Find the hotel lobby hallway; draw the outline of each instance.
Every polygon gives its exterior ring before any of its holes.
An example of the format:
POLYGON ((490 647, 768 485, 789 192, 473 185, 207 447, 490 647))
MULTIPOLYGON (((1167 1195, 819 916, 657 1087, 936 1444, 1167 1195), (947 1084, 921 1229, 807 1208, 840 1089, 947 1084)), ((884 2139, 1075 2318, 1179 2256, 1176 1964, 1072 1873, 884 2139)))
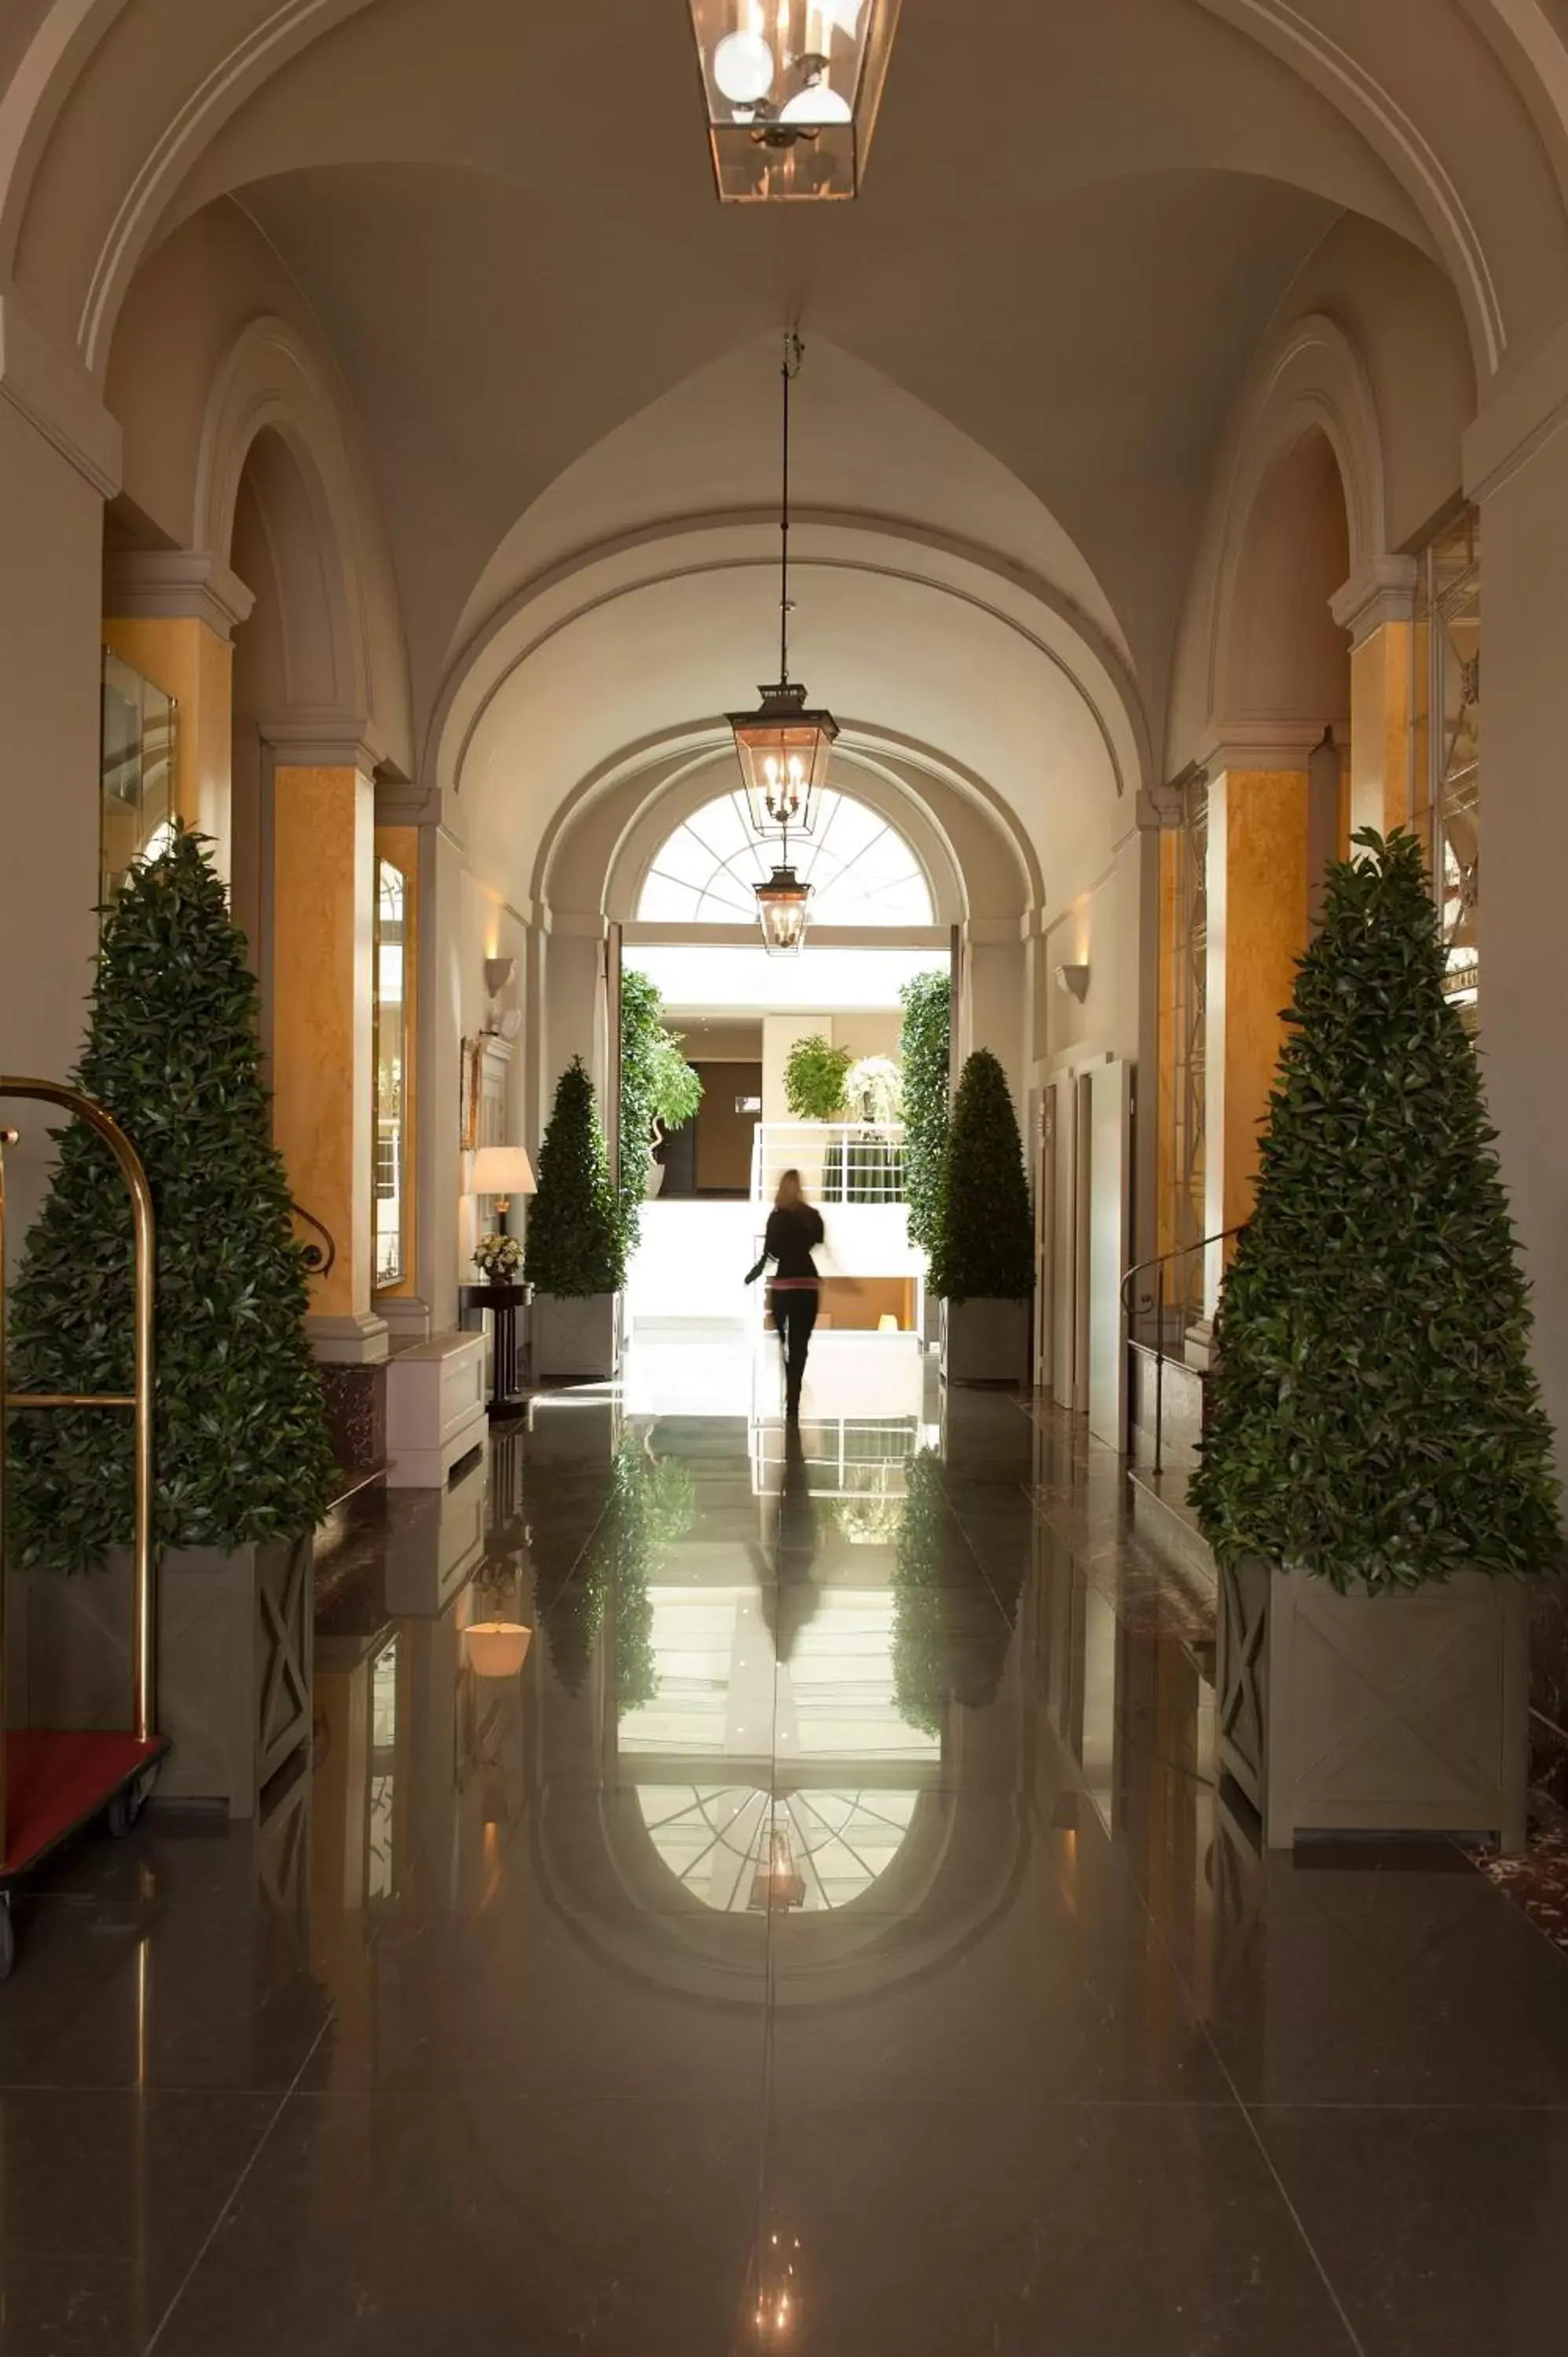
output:
POLYGON ((999 1394, 939 1392, 917 1352, 846 1343, 815 1355, 800 1451, 768 1417, 775 1368, 735 1365, 722 1415, 689 1345, 635 1360, 626 1392, 556 1396, 448 1494, 366 1507, 322 1558, 314 1768, 253 1831, 156 1810, 124 1843, 87 1843, 30 1900, 17 1975, 0 1998, 0 2283, 6 2357, 91 2352, 199 2357, 374 2351, 378 2357, 728 2357, 766 2347, 822 2357, 1444 2357, 1552 2346, 1568 2293, 1568 1963, 1458 1851, 1310 1850, 1264 1860, 1211 1775, 1210 1598, 1131 1535, 1117 1463, 1052 1413, 999 1394))

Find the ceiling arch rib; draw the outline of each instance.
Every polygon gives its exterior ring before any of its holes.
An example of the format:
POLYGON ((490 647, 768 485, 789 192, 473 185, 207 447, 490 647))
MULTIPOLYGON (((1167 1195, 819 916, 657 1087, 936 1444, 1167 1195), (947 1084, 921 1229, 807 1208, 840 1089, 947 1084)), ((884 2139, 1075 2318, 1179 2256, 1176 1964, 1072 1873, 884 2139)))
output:
MULTIPOLYGON (((799 594, 792 670, 837 711, 847 739, 856 735, 856 716, 939 750, 1007 803, 1056 891, 1094 862, 1130 822, 1130 797, 1146 779, 1141 719, 1108 671, 1057 617, 1048 618, 980 600, 961 585, 906 575, 888 565, 885 542, 880 570, 808 533, 795 560, 799 594)), ((683 542, 680 570, 641 562, 636 571, 571 583, 571 603, 530 602, 455 681, 435 749, 437 775, 461 812, 472 844, 514 873, 532 861, 565 795, 631 746, 697 726, 712 731, 771 649, 778 582, 774 554, 746 556, 722 535, 706 535, 705 563, 683 542)))

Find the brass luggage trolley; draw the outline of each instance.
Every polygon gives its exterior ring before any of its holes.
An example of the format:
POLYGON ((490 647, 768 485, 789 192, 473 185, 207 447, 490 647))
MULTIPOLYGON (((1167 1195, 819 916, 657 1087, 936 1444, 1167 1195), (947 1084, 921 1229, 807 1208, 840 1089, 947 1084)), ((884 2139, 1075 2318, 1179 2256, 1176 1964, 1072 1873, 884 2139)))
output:
POLYGON ((134 1238, 134 1389, 129 1394, 11 1393, 6 1371, 4 1148, 16 1142, 17 1132, 0 1127, 0 1398, 5 1413, 0 1415, 0 1979, 9 1975, 16 1954, 11 1904, 14 1883, 94 1819, 102 1815, 114 1834, 130 1830, 150 1792, 168 1742, 151 1728, 155 1696, 156 1635, 153 1591, 155 1262, 153 1206, 145 1175, 132 1145, 113 1120, 81 1092, 42 1080, 0 1076, 0 1098, 27 1098, 59 1108, 90 1125, 112 1148, 132 1199, 134 1238), (4 1728, 5 1641, 5 1434, 10 1412, 65 1408, 129 1410, 134 1418, 134 1491, 131 1727, 126 1730, 4 1728))

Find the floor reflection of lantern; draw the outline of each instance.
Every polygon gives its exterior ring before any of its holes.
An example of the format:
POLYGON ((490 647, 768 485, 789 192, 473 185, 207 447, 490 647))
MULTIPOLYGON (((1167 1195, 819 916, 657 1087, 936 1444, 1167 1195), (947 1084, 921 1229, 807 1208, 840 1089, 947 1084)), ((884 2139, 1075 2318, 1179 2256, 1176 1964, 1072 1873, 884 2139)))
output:
POLYGON ((743 2312, 743 2339, 750 2327, 749 2346, 777 2347, 799 2332, 801 2316, 801 2246, 798 2237, 784 2231, 768 2231, 761 2240, 743 2312))
POLYGON ((750 1911, 768 1911, 770 1908, 790 1910, 803 1906, 806 1896, 806 1885, 794 1862, 786 1828, 777 1824, 770 1830, 767 1859, 759 1862, 753 1878, 750 1904, 750 1911))
POLYGON ((532 1641, 532 1629, 518 1623, 497 1620, 474 1624, 463 1632, 466 1664, 480 1678, 500 1680, 515 1677, 524 1664, 532 1641))

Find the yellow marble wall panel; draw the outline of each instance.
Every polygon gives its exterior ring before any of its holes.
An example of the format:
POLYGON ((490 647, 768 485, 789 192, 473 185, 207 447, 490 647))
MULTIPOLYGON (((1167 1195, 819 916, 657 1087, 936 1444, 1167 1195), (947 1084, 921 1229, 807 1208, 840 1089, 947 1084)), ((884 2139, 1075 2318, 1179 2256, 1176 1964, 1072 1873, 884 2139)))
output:
POLYGON ((1180 916, 1182 841, 1176 829, 1163 829, 1159 840, 1159 951, 1157 1152, 1155 1252, 1163 1255, 1174 1250, 1177 1242, 1176 1104, 1178 1054, 1176 1009, 1182 950, 1180 916))
POLYGON ((285 1158, 293 1198, 328 1227, 337 1245, 336 1265, 312 1290, 312 1309, 325 1316, 363 1315, 370 1310, 371 1253, 373 789, 370 779, 351 767, 285 766, 275 770, 274 799, 273 1090, 274 1138, 285 1158))
POLYGON ((232 645, 197 618, 109 618, 103 623, 105 644, 176 702, 175 805, 178 815, 214 839, 216 864, 226 880, 231 873, 231 792, 232 645))
POLYGON ((1384 623, 1351 652, 1350 830, 1371 825, 1385 833, 1409 823, 1412 759, 1413 630, 1409 621, 1384 623))
POLYGON ((1260 1125, 1265 1114, 1284 1036, 1283 1016, 1294 995, 1295 962, 1308 941, 1308 780, 1305 771, 1234 772, 1226 775, 1224 988, 1223 1152, 1223 1226, 1232 1228, 1249 1218, 1254 1200, 1260 1125))

